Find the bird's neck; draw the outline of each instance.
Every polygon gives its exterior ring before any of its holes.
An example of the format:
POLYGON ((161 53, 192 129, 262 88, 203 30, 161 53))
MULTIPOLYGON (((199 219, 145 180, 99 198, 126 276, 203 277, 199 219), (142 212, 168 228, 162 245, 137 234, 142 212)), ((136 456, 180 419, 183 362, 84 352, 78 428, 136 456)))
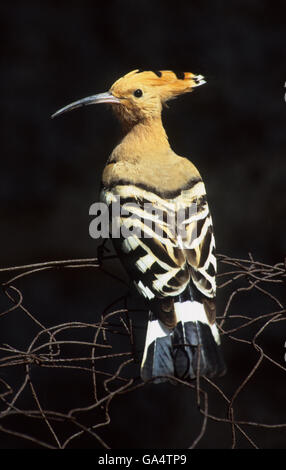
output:
POLYGON ((170 150, 170 147, 166 133, 162 123, 161 117, 157 117, 155 118, 149 118, 143 121, 141 121, 132 125, 123 123, 123 137, 121 141, 114 150, 111 157, 116 160, 123 160, 136 157, 153 158, 159 153, 164 153, 170 150))

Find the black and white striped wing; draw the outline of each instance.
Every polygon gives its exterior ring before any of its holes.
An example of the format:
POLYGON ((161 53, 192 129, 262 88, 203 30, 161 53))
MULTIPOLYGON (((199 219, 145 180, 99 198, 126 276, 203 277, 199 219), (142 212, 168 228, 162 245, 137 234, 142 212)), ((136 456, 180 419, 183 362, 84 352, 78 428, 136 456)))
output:
POLYGON ((177 296, 185 290, 191 279, 195 287, 204 295, 211 298, 215 296, 215 280, 216 262, 214 252, 214 239, 212 231, 212 225, 202 181, 198 180, 190 189, 182 191, 175 197, 167 199, 161 197, 153 192, 131 185, 119 185, 109 190, 103 190, 101 199, 110 206, 120 200, 121 213, 118 217, 118 223, 120 227, 120 238, 112 238, 117 250, 121 254, 121 259, 139 292, 150 300, 170 296, 177 296))
POLYGON ((186 237, 184 241, 184 250, 190 271, 190 277, 196 288, 205 296, 209 298, 215 297, 216 293, 216 278, 217 265, 215 251, 215 240, 213 232, 213 227, 212 220, 207 202, 204 184, 201 180, 190 191, 182 192, 181 198, 184 200, 184 205, 187 207, 194 206, 194 212, 184 222, 186 237))

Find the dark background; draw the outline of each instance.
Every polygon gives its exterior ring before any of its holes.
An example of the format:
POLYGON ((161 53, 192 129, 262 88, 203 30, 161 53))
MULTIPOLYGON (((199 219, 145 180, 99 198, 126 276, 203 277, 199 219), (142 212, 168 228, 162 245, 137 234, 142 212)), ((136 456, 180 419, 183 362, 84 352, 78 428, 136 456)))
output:
MULTIPOLYGON (((121 0, 104 2, 66 1, 52 2, 2 1, 0 9, 1 57, 1 136, 0 211, 1 220, 0 243, 0 263, 2 267, 53 260, 96 256, 97 242, 89 237, 89 206, 98 200, 98 191, 102 169, 109 154, 118 140, 118 125, 107 106, 84 108, 51 121, 50 115, 65 104, 92 94, 107 91, 116 79, 135 68, 150 69, 176 69, 205 75, 208 84, 170 103, 169 109, 164 111, 163 119, 171 145, 178 154, 189 157, 199 169, 205 181, 215 226, 218 252, 245 259, 250 251, 256 259, 272 264, 284 260, 286 248, 285 225, 285 87, 285 16, 282 2, 253 1, 178 2, 121 0)), ((26 296, 44 323, 51 325, 64 319, 93 321, 95 312, 121 293, 120 285, 88 273, 78 273, 57 279, 40 277, 26 287, 26 296)), ((127 409, 124 403, 114 411, 114 428, 109 429, 113 446, 185 447, 191 439, 190 426, 182 400, 178 408, 179 393, 169 391, 165 409, 158 411, 158 403, 165 400, 164 387, 149 388, 144 397, 134 396, 138 432, 120 421, 120 413, 127 409), (154 422, 164 422, 164 433, 154 422), (167 417, 173 402, 175 410, 167 417)), ((284 446, 285 439, 276 435, 261 441, 265 447, 284 446)), ((243 360, 240 355, 228 360, 237 366, 232 382, 238 384, 243 360)), ((203 441, 202 447, 223 447, 230 444, 227 440, 210 439, 203 441)), ((256 402, 256 419, 271 416, 271 410, 266 413, 265 402, 260 408, 256 402)), ((20 319, 16 338, 25 345, 25 331, 20 319)), ((7 438, 3 446, 24 446, 21 440, 7 438)), ((276 419, 284 402, 276 397, 276 419)), ((2 329, 0 342, 8 342, 2 329)), ((118 265, 111 267, 120 273, 118 265)), ((283 343, 280 336, 282 358, 283 343)))

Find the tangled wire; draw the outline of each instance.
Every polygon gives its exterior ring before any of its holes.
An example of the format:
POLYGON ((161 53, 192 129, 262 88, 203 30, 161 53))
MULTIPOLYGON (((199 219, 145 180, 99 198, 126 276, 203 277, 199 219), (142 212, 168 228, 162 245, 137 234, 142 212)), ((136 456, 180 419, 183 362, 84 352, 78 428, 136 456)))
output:
MULTIPOLYGON (((92 269, 111 276, 114 283, 119 282, 114 273, 108 273, 99 258, 49 262, 1 269, 3 306, 0 316, 0 435, 36 448, 71 448, 76 441, 88 436, 90 445, 96 448, 111 448, 103 429, 112 429, 113 421, 109 406, 125 394, 129 395, 131 400, 135 390, 144 395, 146 384, 139 379, 140 348, 137 341, 138 331, 144 336, 144 326, 137 325, 136 312, 128 307, 126 297, 113 299, 113 303, 103 310, 95 322, 73 321, 46 326, 26 303, 25 287, 44 271, 59 271, 77 269, 92 269), (53 381, 48 377, 51 370, 62 374, 67 384, 76 382, 84 375, 85 381, 79 383, 80 393, 77 406, 69 407, 69 401, 62 400, 60 410, 56 409, 52 398, 42 393, 38 381, 43 381, 45 390, 53 389, 53 381), (13 337, 14 344, 8 343, 5 335, 9 328, 17 329, 19 318, 24 318, 30 325, 13 337), (118 303, 122 304, 120 308, 114 308, 118 303)), ((257 419, 255 407, 242 407, 241 400, 258 392, 249 390, 257 377, 259 385, 263 378, 260 372, 266 364, 265 380, 270 381, 273 391, 278 389, 280 380, 285 380, 285 339, 281 322, 286 320, 283 298, 286 278, 285 262, 270 265, 254 260, 251 255, 246 259, 237 259, 219 254, 219 270, 218 279, 220 310, 223 314, 217 319, 228 365, 227 382, 201 377, 192 382, 175 379, 176 383, 187 390, 197 407, 199 417, 197 434, 188 447, 193 448, 202 446, 208 423, 223 423, 227 426, 231 448, 247 446, 257 448, 260 435, 253 431, 258 429, 268 435, 279 430, 279 439, 286 428, 286 422, 272 422, 273 418, 279 420, 284 416, 279 407, 279 413, 265 416, 269 418, 267 422, 257 419), (260 312, 244 313, 241 300, 244 295, 253 311, 258 304, 260 312), (242 363, 237 361, 239 354, 233 354, 236 345, 245 352, 242 363), (222 404, 215 414, 209 409, 219 399, 222 404), (233 360, 228 360, 231 351, 233 360), (244 445, 240 440, 243 435, 244 445), (238 371, 233 379, 232 374, 238 371)), ((259 386, 259 394, 254 398, 266 411, 271 400, 275 402, 275 396, 269 397, 266 388, 259 386)), ((214 446, 213 442, 208 442, 208 446, 214 446)))

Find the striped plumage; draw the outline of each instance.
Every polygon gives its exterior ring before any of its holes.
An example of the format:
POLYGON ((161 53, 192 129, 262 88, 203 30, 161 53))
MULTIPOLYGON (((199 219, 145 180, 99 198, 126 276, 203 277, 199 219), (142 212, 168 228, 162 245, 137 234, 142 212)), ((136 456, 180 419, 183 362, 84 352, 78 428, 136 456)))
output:
POLYGON ((115 82, 108 93, 98 95, 73 103, 58 112, 62 112, 81 105, 102 102, 111 102, 114 110, 122 123, 124 136, 110 156, 102 176, 101 200, 111 208, 111 204, 119 200, 122 210, 118 220, 121 230, 121 238, 114 238, 113 242, 121 260, 140 294, 146 298, 150 311, 141 369, 142 380, 154 379, 159 382, 166 376, 174 376, 185 379, 193 378, 198 374, 211 377, 222 374, 225 368, 220 349, 220 338, 215 322, 216 268, 215 245, 211 216, 208 207, 204 183, 196 167, 187 159, 176 155, 170 147, 161 119, 162 106, 166 101, 191 90, 204 82, 203 77, 187 73, 178 73, 170 71, 154 71, 142 72, 136 69, 115 82))

